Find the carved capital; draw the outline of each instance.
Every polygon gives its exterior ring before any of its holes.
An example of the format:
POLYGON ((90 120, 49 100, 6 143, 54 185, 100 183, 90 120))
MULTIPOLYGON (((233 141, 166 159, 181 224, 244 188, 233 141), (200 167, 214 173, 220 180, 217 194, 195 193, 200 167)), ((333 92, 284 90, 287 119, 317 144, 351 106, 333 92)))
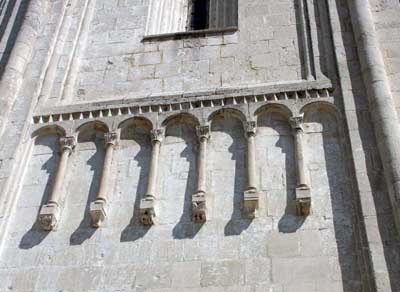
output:
POLYGON ((70 136, 66 137, 61 137, 59 140, 60 146, 62 151, 67 150, 72 151, 76 145, 76 140, 74 136, 70 136))
POLYGON ((251 137, 256 135, 257 125, 256 121, 246 121, 244 125, 245 130, 246 134, 247 137, 251 137))
POLYGON ((153 131, 152 129, 150 133, 151 135, 151 140, 153 144, 157 142, 161 143, 163 138, 163 133, 162 129, 153 129, 153 131))
POLYGON ((301 116, 291 117, 289 120, 291 126, 294 131, 303 131, 303 127, 304 117, 303 115, 299 115, 301 116))
POLYGON ((196 129, 197 135, 200 141, 207 140, 210 138, 210 127, 209 125, 205 125, 203 126, 197 126, 196 129))
POLYGON ((104 134, 105 144, 106 146, 111 145, 115 146, 117 142, 118 138, 118 134, 115 132, 109 132, 104 134))

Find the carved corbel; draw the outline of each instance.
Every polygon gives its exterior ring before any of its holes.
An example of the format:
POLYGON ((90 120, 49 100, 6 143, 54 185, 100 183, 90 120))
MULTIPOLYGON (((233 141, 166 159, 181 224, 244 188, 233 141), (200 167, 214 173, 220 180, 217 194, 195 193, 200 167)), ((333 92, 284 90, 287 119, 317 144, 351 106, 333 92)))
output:
POLYGON ((310 188, 306 182, 305 169, 304 158, 303 135, 303 114, 295 117, 291 117, 289 121, 293 131, 295 146, 296 167, 297 171, 297 176, 296 199, 296 211, 298 216, 307 216, 310 214, 311 206, 311 192, 310 188))

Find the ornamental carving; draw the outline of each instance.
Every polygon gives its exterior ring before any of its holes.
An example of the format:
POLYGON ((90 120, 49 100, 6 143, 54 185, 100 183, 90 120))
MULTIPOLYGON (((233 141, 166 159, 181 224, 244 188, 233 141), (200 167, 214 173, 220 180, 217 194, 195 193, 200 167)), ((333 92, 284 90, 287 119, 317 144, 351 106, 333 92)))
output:
POLYGON ((196 129, 197 135, 200 141, 204 140, 208 140, 210 137, 210 126, 206 125, 204 126, 197 126, 196 129))
POLYGON ((245 121, 244 127, 245 125, 245 130, 247 137, 254 136, 256 135, 257 124, 256 121, 247 121, 246 123, 245 121))
POLYGON ((67 137, 61 137, 59 140, 60 145, 62 150, 68 150, 72 151, 76 145, 76 140, 74 136, 71 136, 67 137))
POLYGON ((111 144, 112 145, 116 145, 118 137, 118 134, 115 132, 109 132, 104 134, 105 144, 107 145, 111 144))
POLYGON ((157 142, 161 143, 163 138, 163 133, 162 129, 153 129, 153 131, 152 129, 150 133, 151 135, 151 140, 153 143, 157 142))

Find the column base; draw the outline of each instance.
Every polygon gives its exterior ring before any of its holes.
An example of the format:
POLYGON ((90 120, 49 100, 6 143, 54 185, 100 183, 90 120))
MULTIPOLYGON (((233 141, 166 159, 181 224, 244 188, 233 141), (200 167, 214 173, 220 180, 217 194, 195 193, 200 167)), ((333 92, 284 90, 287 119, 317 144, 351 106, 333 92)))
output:
POLYGON ((242 211, 243 215, 243 217, 250 219, 252 219, 256 217, 256 211, 259 207, 259 194, 256 188, 250 188, 244 192, 243 205, 242 211))
POLYGON ((140 208, 139 212, 140 220, 141 223, 146 226, 150 226, 155 225, 156 221, 155 202, 153 197, 148 197, 143 199, 142 199, 140 203, 140 208))
POLYGON ((205 192, 199 191, 201 192, 197 192, 192 195, 192 221, 195 223, 202 223, 206 222, 206 203, 205 192))
POLYGON ((47 231, 56 230, 60 217, 60 210, 58 205, 54 204, 47 204, 42 206, 39 214, 38 221, 39 225, 42 229, 47 231))
POLYGON ((106 204, 106 202, 102 200, 96 200, 90 204, 90 218, 91 216, 92 227, 97 228, 101 227, 104 223, 107 217, 106 204))
POLYGON ((297 216, 307 216, 310 214, 311 208, 311 195, 310 188, 307 186, 301 186, 296 188, 296 212, 297 216))

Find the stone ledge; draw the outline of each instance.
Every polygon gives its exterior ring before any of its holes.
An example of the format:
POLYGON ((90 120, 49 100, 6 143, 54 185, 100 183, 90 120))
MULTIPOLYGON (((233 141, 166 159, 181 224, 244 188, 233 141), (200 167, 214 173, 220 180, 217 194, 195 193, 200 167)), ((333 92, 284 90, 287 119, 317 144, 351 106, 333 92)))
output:
POLYGON ((171 40, 176 40, 188 38, 200 37, 204 37, 212 35, 218 35, 228 33, 233 33, 239 30, 237 26, 232 26, 234 27, 229 27, 214 29, 195 30, 191 31, 179 32, 171 33, 159 34, 144 36, 142 40, 142 42, 158 41, 171 40))

